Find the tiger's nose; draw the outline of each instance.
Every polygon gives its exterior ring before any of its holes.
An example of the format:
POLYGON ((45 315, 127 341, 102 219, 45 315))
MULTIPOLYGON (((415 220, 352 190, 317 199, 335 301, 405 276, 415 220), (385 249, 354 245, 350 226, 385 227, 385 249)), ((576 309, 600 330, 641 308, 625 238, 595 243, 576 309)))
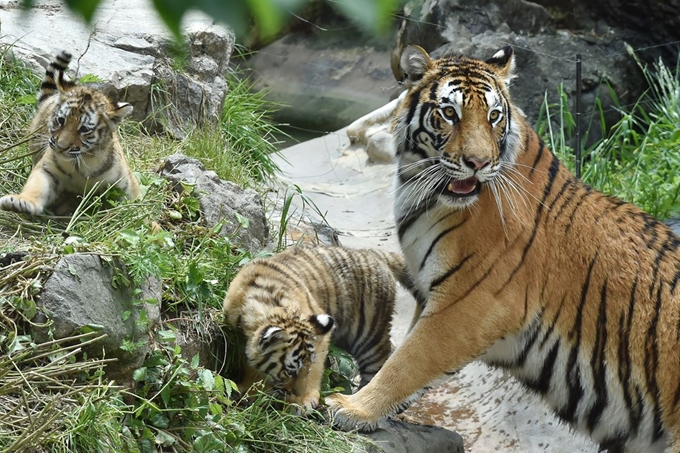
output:
POLYGON ((490 163, 490 159, 484 159, 472 158, 463 157, 462 159, 464 164, 471 169, 475 170, 479 170, 481 169, 490 163))

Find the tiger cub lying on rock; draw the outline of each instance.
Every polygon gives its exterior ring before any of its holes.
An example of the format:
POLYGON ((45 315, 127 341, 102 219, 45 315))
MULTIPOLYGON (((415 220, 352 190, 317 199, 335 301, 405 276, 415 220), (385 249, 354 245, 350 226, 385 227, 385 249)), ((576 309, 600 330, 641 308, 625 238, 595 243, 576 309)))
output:
POLYGON ((100 183, 99 192, 111 186, 116 186, 132 200, 140 196, 139 184, 128 165, 119 140, 117 125, 134 110, 131 104, 115 102, 102 92, 92 86, 78 84, 64 79, 64 73, 71 59, 71 54, 62 51, 49 65, 42 82, 38 102, 38 110, 29 128, 29 133, 33 136, 28 147, 33 153, 33 168, 20 194, 10 194, 0 198, 0 209, 35 215, 43 213, 48 207, 58 214, 65 214, 72 209, 76 195, 82 195, 90 190, 96 183, 100 183))
POLYGON ((369 249, 356 250, 338 247, 324 247, 294 246, 272 257, 254 260, 245 265, 232 282, 225 298, 223 308, 228 324, 241 330, 245 335, 247 364, 239 388, 243 394, 258 380, 266 379, 268 388, 286 393, 289 402, 298 404, 308 409, 317 406, 324 367, 330 340, 349 352, 358 364, 362 386, 369 382, 391 353, 390 329, 396 294, 396 279, 405 286, 411 286, 402 257, 398 254, 369 249))

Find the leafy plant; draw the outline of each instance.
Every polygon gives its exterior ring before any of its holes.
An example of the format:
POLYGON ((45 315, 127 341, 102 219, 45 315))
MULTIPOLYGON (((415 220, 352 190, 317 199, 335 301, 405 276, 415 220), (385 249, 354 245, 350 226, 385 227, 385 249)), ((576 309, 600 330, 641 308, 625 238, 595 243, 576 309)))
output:
POLYGON ((160 330, 157 335, 156 350, 151 353, 142 366, 134 372, 133 378, 136 383, 135 395, 137 404, 125 424, 135 437, 141 453, 156 451, 156 445, 165 448, 179 447, 188 451, 193 445, 194 451, 224 451, 228 442, 228 432, 218 422, 224 411, 224 407, 232 406, 230 398, 232 390, 237 388, 232 382, 198 365, 198 356, 194 356, 190 361, 181 356, 181 348, 177 345, 175 332, 171 330, 160 330))

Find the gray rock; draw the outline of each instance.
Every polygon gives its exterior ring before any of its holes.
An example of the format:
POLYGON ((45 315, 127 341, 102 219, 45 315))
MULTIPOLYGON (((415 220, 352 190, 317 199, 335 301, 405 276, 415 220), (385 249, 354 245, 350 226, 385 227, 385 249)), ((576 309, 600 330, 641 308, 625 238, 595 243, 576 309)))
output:
POLYGON ((363 435, 374 443, 385 453, 464 453, 463 438, 458 434, 443 428, 426 425, 416 425, 396 420, 389 420, 373 433, 363 435))
POLYGON ((162 293, 161 282, 153 279, 146 282, 141 286, 142 294, 133 295, 133 288, 113 284, 116 272, 124 272, 124 265, 114 262, 105 264, 99 256, 88 254, 73 254, 64 256, 57 264, 52 274, 46 282, 37 304, 43 312, 40 316, 46 315, 52 321, 48 329, 35 329, 34 336, 40 342, 48 340, 48 331, 56 338, 64 338, 77 334, 79 329, 85 326, 90 326, 100 330, 107 335, 102 341, 88 346, 85 351, 92 356, 102 357, 102 349, 106 358, 118 358, 117 362, 107 365, 107 374, 124 379, 130 377, 129 373, 142 364, 147 351, 146 340, 150 330, 160 319, 160 304, 162 293), (120 348, 124 340, 139 342, 139 348, 130 354, 120 348), (144 302, 151 299, 156 300, 155 304, 144 302), (125 319, 127 311, 131 311, 130 316, 125 319), (132 303, 136 300, 143 301, 138 303, 132 303))
POLYGON ((187 60, 177 63, 171 36, 153 8, 152 3, 133 0, 102 0, 90 28, 69 11, 61 0, 43 0, 31 10, 24 11, 18 2, 7 2, 0 6, 0 45, 11 46, 11 53, 42 75, 46 66, 59 50, 68 50, 75 56, 67 74, 73 79, 91 73, 109 83, 116 92, 119 99, 130 103, 135 107, 131 118, 139 121, 147 119, 146 125, 151 130, 164 129, 174 136, 182 138, 188 129, 207 121, 215 121, 219 116, 227 89, 225 72, 234 43, 233 33, 223 27, 214 25, 211 18, 199 13, 189 13, 182 23, 188 49, 187 60), (164 106, 159 115, 148 119, 152 107, 157 109, 164 106))
POLYGON ((214 171, 207 171, 201 162, 180 154, 173 154, 167 158, 160 173, 174 184, 175 190, 179 191, 183 190, 180 182, 195 184, 195 190, 200 203, 202 217, 208 227, 213 227, 221 222, 226 223, 219 234, 225 236, 237 235, 233 242, 254 253, 264 248, 267 242, 268 234, 268 224, 260 196, 252 189, 244 189, 232 182, 221 180, 214 171), (236 213, 246 218, 248 222, 248 227, 240 227, 236 213))
POLYGON ((680 217, 676 217, 676 218, 669 219, 664 222, 667 226, 668 226, 673 230, 675 234, 680 235, 680 217))

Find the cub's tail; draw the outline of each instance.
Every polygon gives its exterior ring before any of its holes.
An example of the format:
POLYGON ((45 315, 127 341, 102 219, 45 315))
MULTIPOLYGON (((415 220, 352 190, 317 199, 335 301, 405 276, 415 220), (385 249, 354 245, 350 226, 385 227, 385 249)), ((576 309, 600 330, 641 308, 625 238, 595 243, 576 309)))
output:
POLYGON ((73 82, 66 81, 64 78, 64 74, 72 58, 71 54, 65 51, 63 51, 56 55, 47 67, 40 89, 38 99, 38 105, 42 104, 47 99, 55 93, 61 88, 72 86, 73 82))

